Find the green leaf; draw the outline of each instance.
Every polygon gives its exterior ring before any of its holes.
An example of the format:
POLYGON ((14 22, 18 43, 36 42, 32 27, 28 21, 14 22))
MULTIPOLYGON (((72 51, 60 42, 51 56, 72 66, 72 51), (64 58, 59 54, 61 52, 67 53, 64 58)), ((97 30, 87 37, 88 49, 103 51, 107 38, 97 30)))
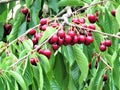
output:
POLYGON ((57 13, 58 13, 59 9, 58 8, 58 0, 50 0, 48 1, 48 5, 51 9, 52 8, 53 11, 57 13))
POLYGON ((120 9, 120 4, 119 6, 116 10, 116 17, 118 24, 119 22, 119 28, 120 26, 120 11, 119 13, 120 9))
POLYGON ((0 79, 0 88, 1 90, 5 90, 5 85, 3 80, 1 76, 0 79))
POLYGON ((4 33, 3 23, 0 22, 0 42, 2 40, 4 33))
POLYGON ((75 45, 73 48, 74 56, 76 57, 74 57, 78 65, 81 72, 81 74, 79 80, 79 81, 80 86, 83 82, 84 81, 86 80, 88 73, 88 61, 82 50, 80 49, 79 45, 75 45))
POLYGON ((80 0, 68 0, 70 1, 66 0, 60 0, 58 4, 60 5, 58 6, 83 6, 85 4, 80 0))
POLYGON ((49 27, 48 27, 45 32, 44 32, 42 37, 41 38, 40 40, 39 38, 39 44, 40 44, 52 35, 56 30, 55 28, 49 27))
POLYGON ((22 74, 27 86, 30 86, 28 85, 32 84, 33 78, 33 73, 31 68, 29 59, 27 59, 25 63, 24 69, 22 74))
POLYGON ((10 10, 16 5, 16 1, 13 1, 9 3, 9 10, 10 10))
POLYGON ((29 8, 31 4, 33 1, 34 0, 25 0, 27 8, 28 7, 29 8))
POLYGON ((14 77, 15 80, 19 83, 23 90, 26 90, 27 89, 26 84, 23 79, 21 75, 14 71, 9 71, 9 74, 13 77, 14 77))
POLYGON ((29 38, 28 40, 24 40, 22 43, 25 49, 30 50, 32 50, 33 46, 33 44, 31 40, 29 38))

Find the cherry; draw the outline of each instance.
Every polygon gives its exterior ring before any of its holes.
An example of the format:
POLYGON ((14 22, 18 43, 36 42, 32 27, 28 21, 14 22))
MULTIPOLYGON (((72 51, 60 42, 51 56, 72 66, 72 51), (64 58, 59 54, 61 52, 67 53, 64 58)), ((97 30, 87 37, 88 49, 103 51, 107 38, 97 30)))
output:
POLYGON ((59 30, 57 34, 60 38, 64 38, 66 34, 64 30, 59 30))
POLYGON ((101 42, 100 41, 100 45, 105 45, 105 41, 101 42))
POLYGON ((40 21, 40 24, 43 25, 47 24, 47 19, 46 18, 42 18, 40 21))
POLYGON ((91 36, 87 36, 85 40, 85 45, 87 45, 91 44, 94 40, 95 39, 91 36))
POLYGON ((73 44, 74 44, 78 43, 79 39, 77 35, 75 35, 73 39, 73 44))
POLYGON ((116 10, 112 10, 111 13, 114 17, 116 14, 116 10))
POLYGON ((52 53, 49 49, 45 49, 47 50, 44 50, 44 54, 49 60, 52 53))
POLYGON ((65 42, 66 44, 70 44, 72 41, 72 37, 70 35, 66 35, 65 38, 65 42))
POLYGON ((11 24, 7 23, 4 25, 4 30, 7 31, 11 31, 12 29, 12 28, 11 24))
POLYGON ((41 25, 43 26, 39 26, 39 29, 43 31, 45 31, 48 26, 46 25, 41 25))
POLYGON ((99 48, 101 52, 104 52, 106 49, 106 47, 103 43, 102 46, 101 44, 99 48))
POLYGON ((79 18, 79 22, 82 24, 86 23, 85 22, 85 19, 83 18, 79 18))
POLYGON ((38 43, 38 40, 35 38, 33 38, 32 41, 34 45, 38 43))
POLYGON ((59 46, 55 43, 53 44, 52 45, 53 50, 56 50, 54 51, 58 50, 59 46))
POLYGON ((37 64, 36 63, 38 62, 38 58, 30 58, 30 62, 31 64, 36 66, 37 64))
POLYGON ((87 25, 86 24, 82 24, 82 27, 87 28, 87 25))
POLYGON ((59 25, 59 23, 55 22, 54 23, 53 22, 51 26, 54 28, 58 27, 59 25))
POLYGON ((58 39, 58 36, 56 34, 51 37, 51 42, 53 43, 57 43, 58 39))
POLYGON ((105 74, 103 74, 103 81, 106 81, 107 79, 107 75, 105 74))
POLYGON ((35 34, 35 37, 37 41, 42 37, 41 34, 35 34))
POLYGON ((21 12, 25 15, 27 15, 29 12, 28 8, 25 8, 25 7, 21 9, 21 12))
POLYGON ((105 43, 106 46, 110 47, 112 44, 111 40, 106 40, 105 43))
POLYGON ((29 34, 32 35, 33 35, 37 32, 35 31, 37 30, 34 29, 30 30, 29 34))
POLYGON ((94 24, 90 24, 89 23, 88 28, 91 29, 95 30, 96 28, 94 24))
POLYGON ((60 38, 58 38, 58 42, 57 42, 59 46, 63 45, 64 41, 64 39, 60 38))
POLYGON ((73 23, 77 24, 81 23, 80 22, 78 18, 73 18, 72 21, 73 23))
POLYGON ((75 31, 70 30, 68 31, 68 35, 69 35, 73 38, 75 35, 75 31))
POLYGON ((79 42, 78 40, 78 43, 84 43, 86 39, 87 38, 83 35, 79 35, 78 38, 79 42))
POLYGON ((39 49, 38 52, 39 54, 43 54, 44 56, 44 50, 43 49, 39 49))
POLYGON ((95 23, 97 20, 95 15, 93 14, 89 14, 88 17, 89 22, 91 23, 95 23))

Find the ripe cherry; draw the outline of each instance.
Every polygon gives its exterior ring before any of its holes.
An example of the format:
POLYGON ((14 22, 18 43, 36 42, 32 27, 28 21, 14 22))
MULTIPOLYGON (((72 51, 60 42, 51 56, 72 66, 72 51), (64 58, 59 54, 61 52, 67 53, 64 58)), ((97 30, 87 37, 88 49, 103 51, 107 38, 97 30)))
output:
POLYGON ((40 21, 40 24, 43 25, 47 24, 47 19, 46 18, 42 18, 40 21))
POLYGON ((79 35, 78 38, 79 39, 78 43, 81 44, 79 43, 84 43, 86 39, 87 38, 83 35, 79 35))
POLYGON ((36 66, 38 61, 39 61, 38 58, 30 58, 30 62, 31 64, 36 66))
POLYGON ((73 39, 75 35, 75 31, 71 30, 68 31, 68 35, 70 35, 73 39))
POLYGON ((39 49, 38 52, 39 54, 43 54, 44 56, 44 50, 43 49, 39 49))
POLYGON ((103 74, 103 81, 106 81, 107 79, 107 75, 105 74, 103 74))
POLYGON ((66 35, 65 38, 65 42, 66 44, 70 44, 72 41, 72 37, 70 35, 66 35))
POLYGON ((33 38, 32 41, 34 45, 38 43, 38 40, 35 38, 33 38))
POLYGON ((64 38, 66 34, 64 30, 59 30, 57 34, 60 38, 64 38))
POLYGON ((106 40, 105 43, 106 46, 110 47, 112 44, 111 40, 106 40))
POLYGON ((59 46, 55 43, 53 44, 52 45, 53 50, 56 50, 54 51, 58 50, 59 46))
POLYGON ((54 28, 58 27, 59 25, 59 23, 55 22, 54 23, 53 22, 51 26, 54 28))
POLYGON ((87 45, 91 44, 94 40, 95 39, 91 36, 87 36, 85 40, 85 45, 87 45))
POLYGON ((37 41, 42 37, 41 34, 35 34, 35 37, 37 41))
POLYGON ((95 23, 97 20, 95 15, 93 14, 89 14, 88 17, 89 22, 91 23, 95 23))
POLYGON ((73 23, 77 24, 81 23, 80 22, 78 18, 73 18, 72 21, 73 23))
POLYGON ((88 28, 91 29, 95 30, 96 28, 94 24, 90 24, 89 23, 88 28))
POLYGON ((57 43, 58 39, 58 36, 56 34, 51 37, 51 42, 53 43, 57 43))
POLYGON ((80 24, 84 24, 85 23, 85 19, 83 18, 79 18, 79 20, 80 24))
POLYGON ((21 12, 25 15, 27 15, 29 12, 28 8, 25 8, 25 7, 21 9, 21 12))
POLYGON ((65 40, 59 37, 58 40, 58 42, 57 42, 59 46, 63 45, 64 41, 65 40))
POLYGON ((49 49, 45 49, 47 50, 44 50, 44 54, 49 60, 52 53, 49 49))
POLYGON ((45 31, 46 30, 48 26, 47 25, 43 25, 41 26, 40 24, 39 28, 40 30, 45 31))
POLYGON ((99 48, 101 52, 104 52, 106 49, 106 47, 103 43, 102 46, 101 44, 99 48))
POLYGON ((4 30, 7 31, 11 31, 12 29, 12 28, 11 24, 7 23, 4 25, 4 30))
POLYGON ((35 31, 37 30, 34 29, 30 30, 29 34, 32 35, 33 35, 37 32, 35 31))
POLYGON ((77 44, 79 40, 78 36, 76 34, 73 39, 73 44, 77 44))
POLYGON ((116 10, 112 10, 111 13, 114 17, 116 14, 116 10))

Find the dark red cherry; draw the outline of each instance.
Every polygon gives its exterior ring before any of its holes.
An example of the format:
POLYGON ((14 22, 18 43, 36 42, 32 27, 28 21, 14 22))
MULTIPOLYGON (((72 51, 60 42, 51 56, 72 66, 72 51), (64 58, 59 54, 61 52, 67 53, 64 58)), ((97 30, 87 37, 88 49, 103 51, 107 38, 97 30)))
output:
POLYGON ((116 10, 115 9, 111 11, 111 13, 114 17, 116 14, 116 10))
POLYGON ((66 35, 64 40, 66 44, 70 44, 72 41, 72 37, 70 35, 66 35))
POLYGON ((59 30, 57 34, 60 38, 64 38, 66 34, 64 30, 59 30))
POLYGON ((106 46, 110 47, 112 44, 111 40, 106 40, 105 43, 106 46))
POLYGON ((85 19, 83 18, 79 18, 79 20, 80 24, 84 24, 85 23, 85 19))
POLYGON ((73 39, 75 35, 75 31, 71 30, 69 32, 68 30, 68 35, 70 35, 73 39))
POLYGON ((79 18, 73 18, 72 21, 73 23, 78 24, 80 23, 79 18))
POLYGON ((21 9, 21 12, 25 15, 27 15, 29 12, 28 8, 25 8, 25 7, 21 9))
POLYGON ((107 75, 105 73, 103 76, 103 81, 106 81, 107 79, 107 75))
POLYGON ((100 45, 99 49, 100 49, 101 52, 104 52, 106 50, 106 46, 104 45, 100 45))
POLYGON ((47 24, 47 20, 48 21, 46 18, 42 18, 40 21, 40 24, 43 25, 47 24))
POLYGON ((58 50, 59 46, 55 43, 53 44, 52 45, 53 50, 56 50, 54 51, 58 50))
POLYGON ((95 23, 97 20, 95 15, 93 14, 89 14, 88 17, 89 22, 91 23, 95 23))
POLYGON ((84 43, 86 39, 87 38, 83 35, 79 35, 78 38, 79 39, 78 43, 84 43))
POLYGON ((44 50, 44 54, 49 60, 52 53, 49 49, 45 49, 47 50, 44 50))
POLYGON ((32 35, 33 35, 37 32, 35 31, 37 30, 34 29, 30 30, 29 34, 32 35))

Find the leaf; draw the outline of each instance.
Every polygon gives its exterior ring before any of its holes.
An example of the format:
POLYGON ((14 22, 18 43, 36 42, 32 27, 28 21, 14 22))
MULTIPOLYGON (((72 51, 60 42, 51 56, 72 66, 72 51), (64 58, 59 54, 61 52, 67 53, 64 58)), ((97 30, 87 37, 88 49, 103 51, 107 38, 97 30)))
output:
POLYGON ((31 4, 33 1, 34 0, 25 0, 27 8, 28 7, 29 8, 31 4))
POLYGON ((22 73, 22 75, 25 81, 27 86, 30 86, 28 85, 32 84, 33 78, 33 73, 31 68, 29 59, 27 59, 25 63, 24 69, 22 73))
POLYGON ((88 61, 86 57, 79 47, 80 46, 76 45, 73 47, 74 56, 76 57, 74 57, 78 65, 81 72, 81 74, 79 80, 79 84, 81 85, 82 84, 84 80, 86 80, 88 73, 88 61))
POLYGON ((53 11, 57 13, 58 13, 59 9, 58 8, 58 0, 50 0, 48 1, 48 5, 51 9, 52 8, 53 11))
POLYGON ((5 85, 3 80, 1 76, 0 79, 0 88, 1 90, 5 90, 5 85))
POLYGON ((16 5, 16 1, 13 1, 9 3, 9 10, 10 10, 16 5))
POLYGON ((47 74, 50 70, 51 69, 50 66, 51 68, 48 58, 46 56, 39 54, 38 55, 38 56, 40 59, 41 64, 44 69, 46 73, 47 74))
POLYGON ((29 38, 28 40, 24 40, 22 43, 25 49, 30 50, 32 50, 33 46, 33 44, 31 40, 29 38))
POLYGON ((2 40, 4 33, 3 23, 0 22, 0 42, 2 40))
POLYGON ((116 10, 116 17, 118 24, 119 22, 119 28, 120 26, 120 16, 119 18, 120 14, 120 11, 119 13, 120 9, 120 4, 116 10))
POLYGON ((60 0, 58 3, 59 6, 83 6, 85 4, 80 0, 68 0, 70 1, 66 0, 60 0))
POLYGON ((14 77, 15 80, 19 83, 23 90, 26 90, 27 86, 26 88, 26 84, 23 79, 21 75, 16 72, 12 71, 9 71, 9 74, 13 77, 14 77))
POLYGON ((45 32, 44 32, 42 37, 41 38, 40 40, 39 38, 39 44, 40 44, 52 35, 56 30, 55 28, 49 27, 48 27, 45 32))

